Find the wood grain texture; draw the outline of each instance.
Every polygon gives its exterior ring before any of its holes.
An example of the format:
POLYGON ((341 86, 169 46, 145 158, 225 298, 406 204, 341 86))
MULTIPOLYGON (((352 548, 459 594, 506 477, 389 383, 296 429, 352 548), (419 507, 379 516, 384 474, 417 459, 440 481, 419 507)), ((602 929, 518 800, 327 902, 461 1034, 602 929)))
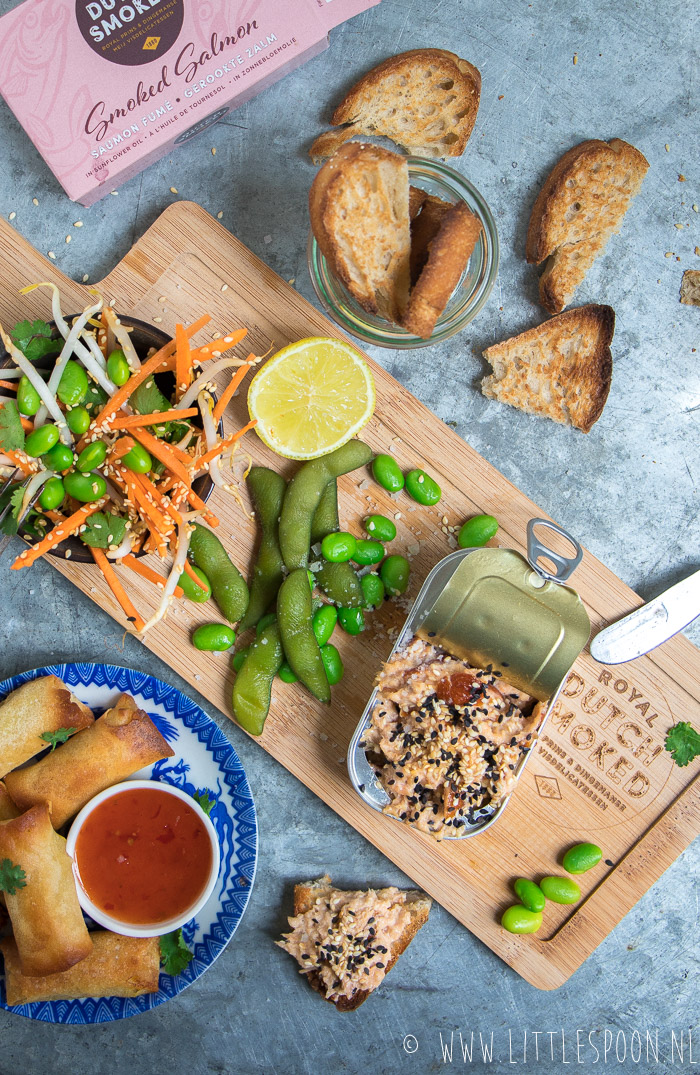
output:
MULTIPOLYGON (((662 746, 667 728, 679 718, 700 726, 700 654, 684 637, 677 637, 637 662, 606 669, 583 652, 542 734, 503 818, 479 838, 441 844, 369 809, 354 795, 343 758, 378 668, 426 574, 450 549, 441 518, 456 526, 471 514, 487 511, 500 519, 497 544, 524 550, 527 519, 544 513, 376 364, 371 363, 377 386, 377 412, 363 435, 376 451, 390 451, 405 469, 423 464, 441 484, 444 496, 437 507, 423 508, 402 495, 394 500, 361 473, 340 480, 341 523, 353 529, 370 509, 394 517, 399 535, 391 548, 411 554, 411 590, 400 602, 387 602, 361 636, 337 638, 346 669, 345 679, 334 689, 332 707, 323 707, 298 687, 278 683, 261 745, 406 872, 530 983, 548 990, 565 981, 700 830, 700 762, 679 770, 662 746), (513 901, 512 880, 559 872, 562 851, 582 838, 601 844, 606 862, 580 878, 584 901, 571 909, 548 904, 540 936, 516 938, 499 928, 500 912, 513 901)), ((207 309, 213 320, 197 340, 205 340, 244 323, 251 330, 238 353, 260 352, 309 335, 341 336, 337 329, 203 210, 191 202, 171 205, 103 282, 95 286, 123 312, 148 320, 158 317, 163 328, 172 332, 176 320, 190 321, 207 309)), ((50 306, 45 290, 18 297, 19 287, 43 278, 60 284, 64 310, 73 312, 86 305, 89 290, 64 276, 0 220, 0 321, 10 325, 20 317, 46 317, 50 306)), ((227 656, 195 652, 188 639, 193 628, 211 617, 206 607, 180 601, 145 643, 224 713, 230 715, 231 676, 227 656)), ((640 604, 640 599, 587 551, 574 579, 596 631, 640 604)), ((210 502, 222 521, 218 533, 243 572, 250 566, 257 538, 247 495, 241 484, 242 506, 216 493, 210 502)), ((124 619, 97 569, 56 559, 52 564, 120 622, 124 619)), ((232 466, 239 482, 249 459, 290 474, 295 467, 271 453, 253 434, 246 436, 232 466)), ((133 602, 146 614, 157 605, 157 595, 148 584, 123 569, 120 576, 133 602)), ((246 420, 245 393, 235 398, 224 421, 228 432, 246 420)))

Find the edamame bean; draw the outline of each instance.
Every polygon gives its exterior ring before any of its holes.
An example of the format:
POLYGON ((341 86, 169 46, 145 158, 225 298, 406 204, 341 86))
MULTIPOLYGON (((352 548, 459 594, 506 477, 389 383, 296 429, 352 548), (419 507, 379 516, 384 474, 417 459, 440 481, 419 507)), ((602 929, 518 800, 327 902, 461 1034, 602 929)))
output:
POLYGON ((279 527, 280 546, 285 563, 289 571, 307 566, 313 518, 327 484, 340 476, 368 463, 372 458, 372 452, 368 445, 358 440, 352 440, 325 456, 306 462, 291 480, 284 497, 279 527))
POLYGON ((321 649, 321 655, 329 684, 332 686, 338 683, 342 679, 344 672, 344 668, 342 660, 336 647, 330 643, 326 643, 321 649))
POLYGON ((106 442, 98 440, 87 445, 79 455, 76 464, 76 468, 83 473, 90 471, 100 466, 104 461, 107 455, 108 448, 106 442))
POLYGON ((542 916, 541 912, 535 912, 521 905, 517 904, 510 907, 505 911, 501 919, 501 925, 509 932, 515 934, 529 934, 537 932, 540 928, 542 923, 542 916))
POLYGON ((337 479, 332 479, 325 487, 313 517, 311 528, 310 544, 314 545, 321 542, 325 536, 339 530, 338 498, 337 491, 337 479))
POLYGON ((360 582, 364 598, 364 606, 369 609, 375 608, 381 605, 385 597, 385 586, 378 574, 370 573, 361 577, 360 582))
POLYGON ((19 412, 25 416, 32 416, 36 414, 41 404, 41 398, 34 386, 26 376, 22 376, 18 384, 16 401, 19 412))
POLYGON ((118 386, 123 386, 129 379, 131 375, 131 371, 124 353, 123 349, 116 349, 110 353, 107 359, 107 373, 111 380, 118 386))
POLYGON ((252 643, 234 682, 232 704, 236 720, 245 730, 255 735, 261 734, 269 710, 273 680, 283 663, 284 657, 279 627, 277 623, 269 625, 259 638, 252 643))
POLYGON ((386 558, 380 568, 379 574, 388 594, 392 596, 403 594, 407 590, 410 573, 410 566, 406 558, 400 555, 394 554, 386 558))
POLYGON ((347 608, 341 607, 338 610, 338 621, 343 629, 350 635, 356 635, 362 632, 365 628, 364 617, 362 608, 358 607, 347 608))
POLYGON ((68 360, 61 376, 56 393, 59 399, 64 405, 72 407, 82 403, 87 393, 89 385, 86 371, 84 367, 74 360, 68 360))
POLYGON ((63 481, 65 489, 68 495, 81 502, 88 503, 99 499, 106 493, 106 481, 99 473, 92 473, 84 474, 77 471, 72 471, 65 474, 63 481))
POLYGON ((71 448, 59 441, 43 457, 43 461, 46 467, 57 472, 63 472, 72 466, 74 461, 74 454, 71 448))
POLYGON ((247 585, 237 568, 230 559, 223 545, 214 533, 196 522, 190 539, 189 554, 195 565, 203 570, 209 580, 213 597, 227 620, 232 623, 240 621, 246 612, 249 598, 247 585))
POLYGON ((335 563, 346 562, 353 558, 357 544, 355 537, 351 534, 347 532, 338 532, 326 535, 322 541, 322 555, 328 562, 335 563))
POLYGON ((51 477, 43 486, 39 499, 39 503, 42 508, 47 511, 56 509, 63 502, 65 495, 65 490, 64 485, 61 479, 57 477, 51 477))
POLYGON ((210 599, 211 593, 211 586, 205 573, 200 569, 193 566, 191 569, 205 586, 205 589, 197 585, 187 572, 183 571, 177 583, 182 589, 186 598, 196 603, 203 603, 210 599))
POLYGON ((334 604, 349 607, 361 606, 363 602, 363 592, 357 576, 350 564, 346 563, 324 563, 317 573, 316 580, 319 587, 334 604))
POLYGON ((593 843, 580 843, 568 849, 563 858, 563 867, 568 873, 576 875, 584 873, 596 866, 602 858, 602 849, 593 843))
POLYGON ((298 679, 322 702, 330 702, 330 690, 320 650, 313 631, 311 597, 305 568, 299 568, 290 572, 280 587, 277 604, 278 623, 285 656, 298 679))
POLYGON ((439 502, 441 498, 441 490, 437 482, 424 471, 419 469, 414 469, 407 474, 405 480, 406 490, 414 500, 423 505, 433 505, 439 502))
POLYGON ((135 442, 132 448, 122 458, 122 462, 125 467, 135 473, 144 474, 151 470, 153 465, 152 458, 146 449, 139 443, 135 442))
POLYGON ((286 486, 286 480, 268 467, 252 467, 246 479, 251 495, 255 512, 261 528, 261 540, 253 570, 249 604, 245 615, 239 629, 244 630, 256 624, 275 598, 283 578, 284 563, 279 545, 279 519, 286 486))
POLYGON ((356 543, 355 551, 351 557, 353 561, 362 566, 371 565, 381 562, 384 558, 385 552, 383 545, 378 541, 363 539, 359 539, 356 543))
POLYGON ((484 514, 475 516, 467 520, 460 529, 458 536, 458 543, 461 548, 471 548, 483 546, 498 532, 498 523, 494 516, 484 514))
POLYGON ((396 527, 392 520, 382 515, 370 515, 364 519, 364 528, 371 538, 384 542, 393 540, 396 536, 396 527))
POLYGON ((312 628, 319 647, 323 647, 329 640, 335 628, 338 618, 338 611, 334 605, 328 605, 324 604, 312 614, 312 628))
POLYGON ((376 456, 372 465, 372 472, 375 479, 383 488, 391 492, 395 492, 399 491, 404 487, 405 481, 404 477, 398 464, 392 456, 387 454, 380 454, 376 456))
POLYGON ((231 660, 231 666, 236 673, 240 672, 249 652, 249 647, 245 647, 235 653, 231 660))
POLYGON ((65 416, 68 427, 74 435, 81 436, 86 432, 89 427, 91 419, 88 410, 82 406, 77 406, 68 410, 65 416))
POLYGON ((518 878, 514 884, 514 890, 524 907, 533 912, 540 912, 544 909, 546 900, 544 894, 538 885, 531 880, 524 878, 518 878))
POLYGON ((282 681, 286 683, 293 683, 298 682, 298 678, 292 670, 288 662, 284 661, 279 670, 279 676, 282 681))
POLYGON ((256 637, 260 637, 264 630, 272 623, 276 621, 276 614, 272 612, 261 617, 256 627, 256 637))
POLYGON ((559 904, 571 904, 577 902, 581 897, 581 892, 579 887, 574 881, 569 878, 558 876, 549 876, 542 878, 539 886, 547 899, 559 904))
POLYGON ((195 630, 192 637, 192 642, 198 650, 218 652, 228 650, 235 642, 235 633, 232 628, 225 624, 217 623, 203 624, 195 630))
POLYGON ((56 425, 47 423, 28 434, 25 440, 24 450, 27 455, 31 457, 39 457, 45 454, 58 443, 59 437, 59 431, 56 425))

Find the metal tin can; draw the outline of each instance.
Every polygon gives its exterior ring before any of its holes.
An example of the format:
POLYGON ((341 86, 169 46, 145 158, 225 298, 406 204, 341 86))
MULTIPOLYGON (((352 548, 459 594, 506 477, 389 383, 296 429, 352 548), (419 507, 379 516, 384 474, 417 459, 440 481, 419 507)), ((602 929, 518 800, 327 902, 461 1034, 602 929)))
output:
MULTIPOLYGON (((532 519, 527 527, 527 559, 514 550, 499 548, 464 549, 452 553, 439 562, 429 574, 403 626, 389 660, 416 636, 477 668, 491 667, 512 685, 542 703, 542 716, 535 734, 539 734, 574 663, 590 635, 590 621, 577 592, 565 584, 582 559, 582 550, 573 537, 547 519, 532 519), (547 528, 571 545, 574 554, 568 557, 547 546, 537 535, 536 528, 547 528)), ((347 760, 351 782, 365 802, 382 813, 391 801, 362 745, 379 693, 375 686, 350 743, 347 760)), ((486 807, 474 824, 465 823, 460 832, 444 839, 464 839, 484 831, 502 815, 510 795, 492 807, 486 807)), ((527 761, 529 753, 522 754, 514 777, 517 782, 527 761)))

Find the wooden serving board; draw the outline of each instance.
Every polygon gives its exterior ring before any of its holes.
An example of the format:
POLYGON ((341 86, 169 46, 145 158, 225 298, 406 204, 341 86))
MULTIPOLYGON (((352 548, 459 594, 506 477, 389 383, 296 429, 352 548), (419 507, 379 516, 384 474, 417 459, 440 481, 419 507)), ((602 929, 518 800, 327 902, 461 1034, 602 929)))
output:
MULTIPOLYGON (((370 509, 395 517, 399 534, 391 548, 412 555, 412 585, 404 600, 386 603, 361 636, 336 638, 347 672, 326 708, 300 688, 278 683, 261 745, 425 889, 530 983, 547 990, 561 985, 700 831, 700 761, 680 770, 663 747, 665 732, 675 720, 689 720, 700 728, 700 653, 680 636, 636 662, 606 669, 584 652, 576 664, 503 817, 479 838, 441 844, 368 808, 352 790, 344 763, 346 748, 380 666, 425 575, 450 549, 441 518, 453 525, 485 510, 500 519, 498 543, 523 551, 527 520, 543 512, 375 363, 371 363, 377 387, 377 411, 363 435, 376 451, 390 451, 405 469, 421 464, 435 476, 444 491, 440 505, 428 509, 415 504, 404 494, 394 501, 363 473, 346 476, 340 483, 341 521, 353 529, 370 509), (501 912, 513 900, 512 879, 558 872, 562 851, 583 838, 601 845, 606 861, 580 879, 584 899, 572 908, 548 904, 543 930, 537 937, 510 936, 498 926, 501 912)), ((238 351, 259 353, 309 335, 340 336, 336 328, 196 204, 180 202, 169 207, 98 288, 120 310, 174 331, 175 320, 189 322, 206 310, 214 316, 201 341, 245 324, 251 332, 238 351)), ((212 616, 206 607, 179 601, 164 622, 147 635, 145 644, 229 717, 232 680, 227 656, 196 652, 188 640, 193 627, 212 616)), ((19 287, 41 279, 59 283, 65 312, 85 307, 89 291, 63 276, 5 223, 0 221, 0 320, 9 326, 21 317, 50 317, 47 291, 18 296, 19 287)), ((595 630, 640 605, 640 599, 587 551, 574 578, 595 630)), ((243 507, 217 492, 210 503, 220 519, 219 535, 244 573, 255 548, 255 527, 243 486, 243 507)), ((53 565, 121 623, 124 619, 97 568, 53 559, 53 565)), ((255 461, 291 473, 294 467, 267 450, 254 434, 247 435, 233 469, 240 480, 248 451, 255 461)), ((157 606, 156 592, 125 568, 120 575, 133 602, 146 613, 157 606)), ((226 419, 227 431, 246 421, 245 392, 234 400, 226 419)))

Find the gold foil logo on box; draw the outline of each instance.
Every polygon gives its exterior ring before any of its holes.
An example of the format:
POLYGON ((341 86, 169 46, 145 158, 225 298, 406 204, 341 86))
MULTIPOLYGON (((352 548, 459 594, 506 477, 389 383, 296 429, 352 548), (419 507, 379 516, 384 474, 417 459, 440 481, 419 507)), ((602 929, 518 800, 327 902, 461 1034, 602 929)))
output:
POLYGON ((143 45, 143 50, 155 50, 157 49, 161 39, 160 37, 148 37, 145 41, 143 45))

